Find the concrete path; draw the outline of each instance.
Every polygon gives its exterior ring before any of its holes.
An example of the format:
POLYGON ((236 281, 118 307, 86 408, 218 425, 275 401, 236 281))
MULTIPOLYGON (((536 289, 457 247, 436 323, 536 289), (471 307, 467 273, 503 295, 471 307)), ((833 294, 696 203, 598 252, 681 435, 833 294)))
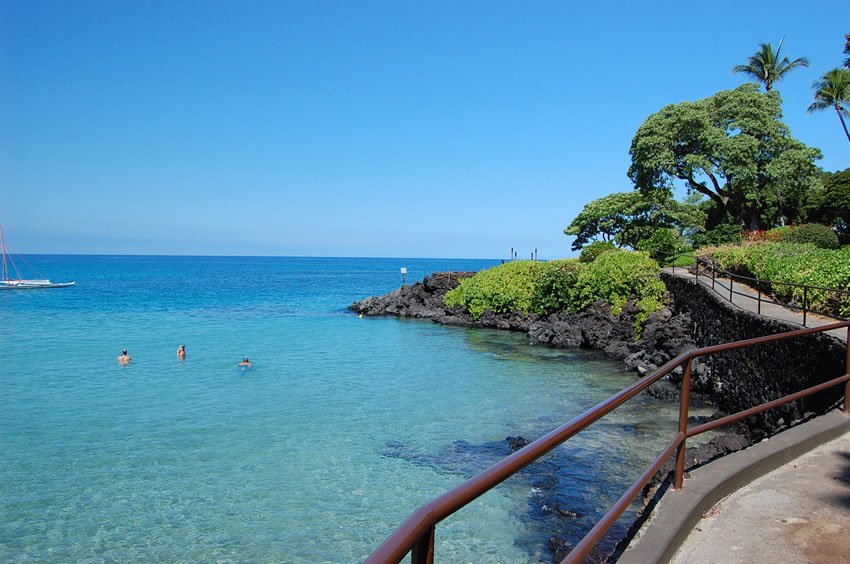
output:
MULTIPOLYGON (((666 492, 641 533, 619 560, 623 564, 644 564, 650 562, 671 562, 675 564, 826 563, 850 563, 850 418, 838 410, 798 426, 740 452, 728 455, 693 471, 681 492, 666 492)), ((802 313, 774 304, 759 301, 757 291, 725 278, 712 278, 700 275, 698 282, 741 309, 802 326, 802 313), (730 283, 733 289, 730 301, 730 283)), ((835 320, 809 314, 805 319, 808 327, 832 324, 835 320)), ((694 275, 683 268, 666 268, 665 272, 696 281, 694 275)), ((828 332, 846 342, 847 329, 828 332)))
POLYGON ((738 490, 715 505, 696 526, 671 561, 675 564, 709 563, 724 564, 748 564, 756 562, 791 563, 850 563, 850 432, 814 449, 738 490))
MULTIPOLYGON (((772 318, 798 325, 803 328, 803 313, 789 309, 777 304, 768 302, 769 297, 762 294, 759 301, 759 292, 737 281, 733 281, 728 278, 712 278, 701 273, 698 279, 700 283, 727 301, 730 301, 730 285, 732 290, 731 295, 731 303, 739 308, 772 318)), ((837 322, 836 320, 814 314, 808 313, 805 320, 805 327, 812 327, 826 325, 837 322)), ((670 268, 663 269, 666 273, 687 278, 691 280, 696 280, 695 275, 682 267, 670 268)), ((847 342, 847 329, 838 329, 827 333, 847 342)))
POLYGON ((628 548, 618 559, 618 564, 641 564, 674 562, 678 564, 705 563, 710 564, 828 562, 850 562, 850 430, 850 417, 837 409, 757 443, 746 449, 727 455, 695 469, 686 475, 683 490, 667 490, 628 548))

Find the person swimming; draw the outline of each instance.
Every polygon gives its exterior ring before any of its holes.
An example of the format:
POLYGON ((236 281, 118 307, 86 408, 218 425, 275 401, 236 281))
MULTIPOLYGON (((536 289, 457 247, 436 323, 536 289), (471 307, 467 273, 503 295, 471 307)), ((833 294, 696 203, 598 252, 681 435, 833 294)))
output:
POLYGON ((185 359, 186 353, 186 345, 184 344, 185 345, 180 345, 178 349, 177 350, 177 355, 178 359, 182 360, 185 359))
POLYGON ((131 362, 131 358, 128 354, 128 352, 125 348, 119 356, 118 355, 117 361, 119 364, 124 365, 128 364, 131 362))
POLYGON ((249 357, 243 357, 242 361, 240 362, 238 366, 243 367, 251 367, 251 363, 248 358, 249 357))

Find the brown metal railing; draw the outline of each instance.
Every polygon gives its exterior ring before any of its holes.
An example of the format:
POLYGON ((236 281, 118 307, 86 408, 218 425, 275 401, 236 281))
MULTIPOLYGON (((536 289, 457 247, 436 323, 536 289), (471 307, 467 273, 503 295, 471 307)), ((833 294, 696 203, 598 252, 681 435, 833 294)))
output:
POLYGON ((844 374, 838 377, 782 398, 688 429, 687 425, 690 396, 691 370, 694 359, 715 354, 842 328, 846 328, 850 339, 850 322, 841 322, 829 325, 766 336, 687 351, 681 354, 649 375, 639 380, 560 427, 547 434, 470 479, 418 509, 407 518, 366 561, 370 564, 399 562, 410 552, 412 564, 432 564, 434 559, 436 525, 441 521, 583 430, 679 367, 683 367, 678 428, 675 438, 667 445, 649 467, 575 547, 563 562, 572 564, 583 560, 668 459, 676 452, 676 461, 673 485, 677 491, 683 487, 686 440, 696 435, 844 383, 844 413, 850 415, 850 348, 848 350, 844 374))

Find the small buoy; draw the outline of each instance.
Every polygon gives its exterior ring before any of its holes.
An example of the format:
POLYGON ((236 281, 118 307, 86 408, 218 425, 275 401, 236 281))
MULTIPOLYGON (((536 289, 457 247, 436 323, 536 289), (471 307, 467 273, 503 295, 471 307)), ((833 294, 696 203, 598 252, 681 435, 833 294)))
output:
POLYGON ((362 313, 361 312, 358 316, 359 318, 363 318, 364 317, 362 313))

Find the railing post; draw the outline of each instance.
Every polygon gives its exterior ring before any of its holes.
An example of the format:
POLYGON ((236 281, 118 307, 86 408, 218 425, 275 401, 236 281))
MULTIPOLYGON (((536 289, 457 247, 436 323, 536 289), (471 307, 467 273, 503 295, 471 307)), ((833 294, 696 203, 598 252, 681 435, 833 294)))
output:
POLYGON ((804 286, 803 297, 803 327, 807 326, 806 325, 807 313, 807 286, 804 286))
POLYGON ((715 287, 716 265, 712 264, 711 272, 712 284, 712 288, 714 291, 715 287))
MULTIPOLYGON (((844 407, 844 411, 845 415, 850 415, 850 380, 845 384, 844 407)), ((846 370, 846 374, 850 374, 850 326, 847 329, 847 347, 846 370)))
MULTIPOLYGON (((678 432, 682 434, 687 432, 691 373, 692 363, 690 356, 687 361, 681 386, 679 419, 678 432)), ((683 487, 686 447, 686 439, 683 440, 677 451, 674 482, 674 489, 679 491, 683 487)))
POLYGON ((730 303, 734 303, 733 300, 733 278, 731 273, 730 272, 729 279, 730 283, 729 292, 729 299, 730 303))
POLYGON ((759 315, 761 312, 761 294, 760 285, 758 280, 757 278, 756 285, 757 283, 758 295, 758 306, 757 311, 759 315))
POLYGON ((435 526, 432 525, 419 539, 411 552, 411 564, 433 564, 434 560, 435 526))

